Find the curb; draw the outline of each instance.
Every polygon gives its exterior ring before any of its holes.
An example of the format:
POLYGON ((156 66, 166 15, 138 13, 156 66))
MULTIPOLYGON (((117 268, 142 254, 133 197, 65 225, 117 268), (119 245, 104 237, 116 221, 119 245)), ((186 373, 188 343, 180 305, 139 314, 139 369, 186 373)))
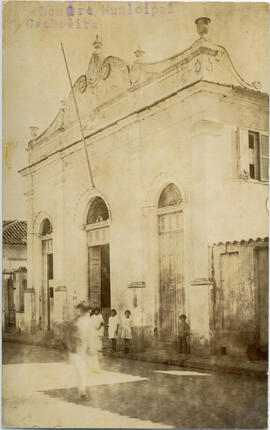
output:
MULTIPOLYGON (((214 363, 212 364, 196 362, 195 358, 191 359, 187 359, 179 360, 171 358, 164 358, 152 356, 141 356, 141 353, 132 353, 117 352, 112 355, 108 351, 103 351, 103 356, 106 357, 142 361, 150 363, 156 363, 181 367, 199 370, 210 371, 221 373, 227 373, 232 374, 243 375, 266 379, 268 374, 267 370, 264 370, 247 368, 231 366, 226 366, 214 363)), ((16 339, 9 337, 2 336, 2 342, 6 342, 37 346, 47 348, 63 351, 63 348, 59 347, 55 344, 51 345, 51 344, 40 341, 36 341, 29 339, 16 339)))
POLYGON ((62 352, 63 348, 59 347, 55 344, 51 344, 43 341, 36 341, 29 339, 21 339, 19 338, 17 339, 9 337, 2 336, 2 342, 6 342, 20 344, 36 346, 53 349, 60 350, 61 350, 62 352))
POLYGON ((178 360, 170 358, 151 357, 141 357, 140 354, 132 353, 125 354, 119 353, 114 354, 113 356, 106 352, 102 354, 105 356, 109 356, 113 358, 118 358, 123 359, 125 358, 133 360, 143 361, 151 363, 156 363, 188 368, 196 370, 212 371, 220 373, 227 373, 232 374, 245 375, 254 377, 267 378, 268 372, 264 370, 247 368, 238 367, 232 366, 227 366, 216 364, 198 363, 193 358, 191 363, 189 360, 190 359, 178 360))

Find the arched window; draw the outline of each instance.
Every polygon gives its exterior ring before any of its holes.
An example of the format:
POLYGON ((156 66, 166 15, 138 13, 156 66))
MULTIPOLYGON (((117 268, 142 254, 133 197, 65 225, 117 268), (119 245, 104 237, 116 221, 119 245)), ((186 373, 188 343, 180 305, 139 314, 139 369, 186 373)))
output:
POLYGON ((182 198, 181 194, 179 190, 175 184, 171 183, 165 187, 160 196, 158 204, 158 208, 161 208, 169 206, 173 206, 178 205, 182 203, 182 198))
POLYGON ((88 212, 87 217, 87 222, 86 220, 87 225, 107 221, 109 218, 109 214, 108 209, 103 199, 99 197, 96 197, 92 203, 88 212))
POLYGON ((43 222, 41 234, 43 235, 41 236, 45 236, 51 234, 52 234, 53 230, 52 225, 49 219, 47 217, 43 222))

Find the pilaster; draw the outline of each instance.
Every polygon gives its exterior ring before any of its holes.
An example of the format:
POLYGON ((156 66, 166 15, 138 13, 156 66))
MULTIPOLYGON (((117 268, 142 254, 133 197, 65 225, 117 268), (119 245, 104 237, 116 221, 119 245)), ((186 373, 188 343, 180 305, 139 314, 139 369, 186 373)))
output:
POLYGON ((36 320, 35 291, 33 288, 27 288, 24 292, 24 314, 25 312, 24 321, 25 331, 28 333, 33 334, 36 332, 37 322, 36 320))
POLYGON ((57 173, 56 171, 55 184, 55 188, 57 196, 56 221, 56 227, 54 233, 54 287, 64 285, 65 279, 64 269, 65 249, 64 241, 65 227, 64 201, 64 188, 65 184, 64 169, 64 164, 62 156, 59 160, 59 165, 57 173))
MULTIPOLYGON (((129 162, 128 166, 129 170, 129 190, 131 200, 129 204, 130 211, 130 227, 132 230, 132 245, 130 248, 130 259, 129 257, 130 276, 129 285, 135 285, 139 283, 144 283, 143 274, 143 265, 142 226, 141 202, 142 200, 141 169, 141 155, 140 130, 139 118, 129 129, 129 162)), ((134 321, 137 325, 144 326, 144 307, 142 293, 138 294, 136 297, 136 306, 134 306, 134 300, 131 288, 129 291, 129 302, 133 309, 133 315, 134 321)))

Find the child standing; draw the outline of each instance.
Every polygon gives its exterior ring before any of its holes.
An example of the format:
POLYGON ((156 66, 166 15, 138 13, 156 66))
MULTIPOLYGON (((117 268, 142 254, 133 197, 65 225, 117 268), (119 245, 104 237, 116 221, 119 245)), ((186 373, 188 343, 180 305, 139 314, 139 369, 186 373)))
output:
POLYGON ((112 308, 111 312, 111 316, 109 317, 108 324, 108 332, 109 338, 111 341, 111 352, 115 352, 116 350, 116 346, 117 338, 119 327, 119 321, 116 310, 112 308))
POLYGON ((189 343, 190 329, 189 325, 186 321, 187 317, 183 314, 179 316, 178 329, 179 349, 179 353, 189 353, 189 343))
POLYGON ((131 312, 128 310, 126 310, 124 314, 124 317, 122 323, 122 327, 121 338, 124 339, 125 349, 125 353, 128 353, 130 349, 130 341, 132 338, 132 321, 130 317, 131 316, 131 312))
POLYGON ((90 318, 91 318, 92 325, 93 329, 93 337, 95 337, 95 340, 97 344, 97 350, 100 351, 102 350, 103 342, 102 342, 104 334, 104 320, 99 308, 97 306, 94 310, 94 312, 90 318))

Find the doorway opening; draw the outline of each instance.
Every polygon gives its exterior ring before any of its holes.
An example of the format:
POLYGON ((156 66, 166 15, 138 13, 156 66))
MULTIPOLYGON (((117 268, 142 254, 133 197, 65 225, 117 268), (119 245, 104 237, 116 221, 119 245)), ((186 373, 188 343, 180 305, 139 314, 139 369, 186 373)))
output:
POLYGON ((159 277, 160 281, 159 290, 159 314, 160 336, 161 340, 175 341, 177 334, 177 327, 179 314, 185 313, 184 278, 184 240, 183 219, 182 196, 175 184, 171 183, 165 187, 160 196, 158 206, 158 221, 159 243, 159 277))
POLYGON ((39 322, 39 326, 41 330, 53 330, 54 310, 54 290, 53 275, 54 271, 53 264, 53 240, 52 235, 53 231, 51 221, 47 218, 43 221, 41 233, 42 251, 42 281, 40 303, 39 322))
POLYGON ((109 231, 109 213, 106 205, 103 199, 96 197, 93 201, 88 212, 86 229, 87 233, 88 257, 88 299, 92 307, 99 307, 103 316, 105 321, 107 321, 109 317, 111 305, 110 267, 110 254, 109 231))

